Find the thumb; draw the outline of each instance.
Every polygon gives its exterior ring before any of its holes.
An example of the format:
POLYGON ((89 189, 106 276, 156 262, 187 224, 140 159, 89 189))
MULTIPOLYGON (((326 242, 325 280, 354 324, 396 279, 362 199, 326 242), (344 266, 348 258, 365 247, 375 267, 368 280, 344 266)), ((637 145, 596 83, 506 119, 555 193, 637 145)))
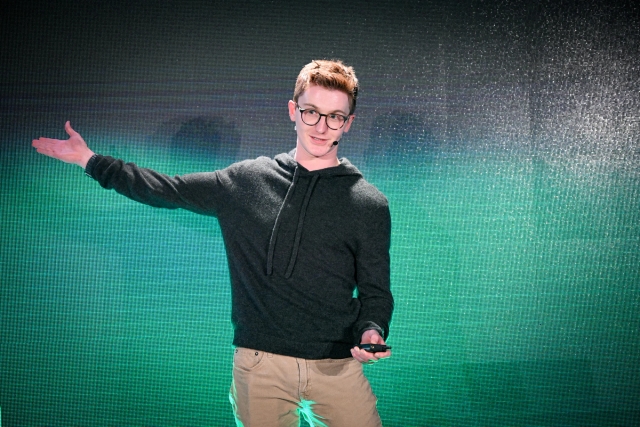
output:
POLYGON ((372 330, 367 331, 367 342, 374 344, 381 344, 384 342, 382 338, 377 331, 376 331, 372 329, 372 330))
POLYGON ((70 122, 71 121, 67 121, 65 124, 65 129, 69 136, 71 137, 77 135, 77 132, 71 127, 70 122))

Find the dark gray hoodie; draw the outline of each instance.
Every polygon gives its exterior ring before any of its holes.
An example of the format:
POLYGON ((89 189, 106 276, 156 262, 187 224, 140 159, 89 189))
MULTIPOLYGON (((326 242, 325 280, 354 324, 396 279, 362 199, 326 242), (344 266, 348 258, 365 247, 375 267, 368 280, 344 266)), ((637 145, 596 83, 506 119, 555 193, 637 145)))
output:
POLYGON ((181 208, 218 218, 227 252, 232 288, 232 320, 234 327, 234 345, 285 355, 310 359, 351 357, 349 350, 367 329, 377 329, 386 339, 393 309, 389 275, 390 217, 387 200, 382 193, 364 179, 358 169, 344 158, 339 166, 309 172, 295 161, 292 153, 279 155, 272 159, 265 157, 239 162, 219 171, 172 177, 106 156, 94 156, 85 171, 103 186, 152 207, 181 208))

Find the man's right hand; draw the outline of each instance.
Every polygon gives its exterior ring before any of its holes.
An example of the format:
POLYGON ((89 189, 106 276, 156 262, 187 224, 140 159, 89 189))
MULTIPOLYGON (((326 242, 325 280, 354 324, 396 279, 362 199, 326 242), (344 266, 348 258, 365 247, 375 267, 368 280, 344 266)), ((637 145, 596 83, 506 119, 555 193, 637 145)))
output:
POLYGON ((66 140, 61 140, 41 137, 32 141, 32 146, 36 148, 38 153, 69 163, 75 164, 85 168, 88 161, 95 153, 88 148, 86 143, 79 133, 72 129, 69 120, 65 124, 65 129, 70 138, 66 140))

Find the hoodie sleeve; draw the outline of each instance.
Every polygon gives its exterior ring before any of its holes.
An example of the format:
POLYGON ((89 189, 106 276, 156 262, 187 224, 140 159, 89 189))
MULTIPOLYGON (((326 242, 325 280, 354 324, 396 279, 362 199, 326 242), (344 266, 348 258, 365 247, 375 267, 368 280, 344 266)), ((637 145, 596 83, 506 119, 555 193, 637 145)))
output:
POLYGON ((205 215, 217 216, 221 206, 221 200, 224 200, 225 175, 217 172, 197 173, 171 177, 167 175, 110 157, 98 155, 86 172, 104 188, 111 189, 135 201, 154 207, 173 209, 181 208, 205 215))
POLYGON ((366 216, 366 222, 363 226, 360 242, 356 256, 356 272, 358 295, 361 305, 360 313, 354 327, 354 338, 357 344, 365 330, 376 329, 385 340, 389 334, 389 327, 394 306, 394 301, 390 289, 390 258, 389 254, 391 227, 391 221, 389 209, 385 198, 385 203, 368 212, 366 216))

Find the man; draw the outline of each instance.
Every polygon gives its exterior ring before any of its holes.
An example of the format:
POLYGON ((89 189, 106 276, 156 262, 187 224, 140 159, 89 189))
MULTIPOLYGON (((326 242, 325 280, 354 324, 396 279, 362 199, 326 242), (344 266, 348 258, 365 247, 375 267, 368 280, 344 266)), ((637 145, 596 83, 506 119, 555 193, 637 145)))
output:
POLYGON ((293 98, 288 104, 290 118, 295 124, 297 138, 295 150, 272 159, 264 157, 237 163, 219 171, 171 177, 92 152, 79 134, 66 123, 69 140, 42 138, 32 141, 38 152, 80 166, 104 188, 112 189, 132 199, 154 207, 181 208, 218 218, 226 248, 232 286, 232 320, 234 327, 234 368, 230 398, 239 426, 288 426, 297 424, 301 412, 313 426, 381 426, 376 407, 376 399, 362 371, 362 365, 391 356, 389 349, 369 353, 355 344, 385 344, 393 309, 389 280, 390 215, 386 198, 363 178, 359 171, 346 159, 337 159, 338 143, 353 123, 359 83, 353 70, 339 61, 318 60, 306 65, 298 76, 293 98))

